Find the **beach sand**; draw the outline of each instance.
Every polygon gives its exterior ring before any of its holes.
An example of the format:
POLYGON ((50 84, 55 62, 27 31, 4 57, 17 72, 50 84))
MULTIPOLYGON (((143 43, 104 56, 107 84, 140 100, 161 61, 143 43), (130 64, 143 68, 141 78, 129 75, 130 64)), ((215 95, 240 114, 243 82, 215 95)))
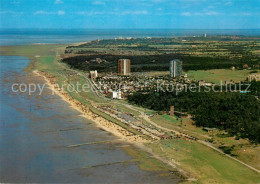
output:
POLYGON ((144 139, 140 136, 132 133, 118 125, 117 125, 106 119, 100 116, 95 114, 91 111, 85 105, 78 101, 74 99, 66 92, 61 89, 56 82, 56 78, 53 76, 48 74, 48 73, 35 70, 33 73, 44 78, 47 84, 54 93, 58 95, 65 101, 71 105, 71 107, 82 113, 82 116, 89 120, 91 120, 96 123, 97 126, 102 129, 113 134, 114 135, 125 141, 132 143, 142 143, 149 142, 148 140, 144 139))
POLYGON ((187 172, 181 168, 179 166, 174 160, 168 160, 168 159, 155 154, 154 154, 152 150, 145 145, 145 143, 149 143, 151 141, 141 137, 140 135, 136 135, 129 131, 96 114, 89 110, 89 108, 84 105, 80 102, 72 98, 68 93, 61 90, 56 82, 56 77, 53 76, 45 72, 34 70, 33 73, 44 78, 47 84, 55 94, 59 95, 63 100, 70 104, 72 108, 73 108, 83 114, 82 115, 82 116, 89 120, 91 120, 96 123, 97 126, 105 131, 109 132, 114 135, 118 137, 120 140, 125 141, 150 154, 154 158, 171 167, 177 171, 178 171, 180 175, 188 180, 194 180, 194 178, 187 172))

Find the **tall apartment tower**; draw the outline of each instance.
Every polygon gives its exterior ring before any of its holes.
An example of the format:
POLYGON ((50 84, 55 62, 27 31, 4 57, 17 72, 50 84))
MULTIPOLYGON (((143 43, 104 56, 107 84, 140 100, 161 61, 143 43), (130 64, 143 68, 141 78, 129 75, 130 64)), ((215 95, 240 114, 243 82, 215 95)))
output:
POLYGON ((177 59, 173 59, 175 60, 171 60, 170 63, 170 77, 177 77, 181 75, 182 73, 182 61, 181 61, 177 59))
POLYGON ((130 73, 130 65, 131 61, 128 59, 119 59, 118 62, 118 74, 121 75, 129 75, 130 73))

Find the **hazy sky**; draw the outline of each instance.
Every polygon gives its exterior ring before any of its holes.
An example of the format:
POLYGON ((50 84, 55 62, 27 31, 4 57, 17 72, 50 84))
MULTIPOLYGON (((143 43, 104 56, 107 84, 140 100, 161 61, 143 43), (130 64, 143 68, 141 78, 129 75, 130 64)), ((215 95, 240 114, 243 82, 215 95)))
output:
POLYGON ((260 28, 260 0, 0 0, 0 27, 3 28, 182 28, 189 29, 193 28, 198 29, 233 29, 260 28))

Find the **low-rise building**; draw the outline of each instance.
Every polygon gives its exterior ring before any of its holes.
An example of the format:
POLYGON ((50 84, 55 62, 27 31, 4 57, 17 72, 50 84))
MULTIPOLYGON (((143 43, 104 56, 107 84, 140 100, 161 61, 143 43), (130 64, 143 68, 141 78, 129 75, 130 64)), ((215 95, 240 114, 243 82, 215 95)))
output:
POLYGON ((112 91, 112 95, 111 93, 113 99, 122 99, 121 92, 122 91, 112 91))
POLYGON ((204 81, 206 80, 202 80, 200 81, 199 82, 199 86, 212 86, 214 84, 204 81))
POLYGON ((97 70, 93 70, 95 71, 90 71, 90 77, 93 78, 97 78, 98 76, 97 70))

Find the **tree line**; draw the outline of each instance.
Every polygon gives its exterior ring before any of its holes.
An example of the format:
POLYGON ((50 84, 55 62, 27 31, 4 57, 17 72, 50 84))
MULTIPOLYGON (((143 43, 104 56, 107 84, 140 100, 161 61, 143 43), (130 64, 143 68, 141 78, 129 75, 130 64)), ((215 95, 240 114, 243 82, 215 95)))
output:
POLYGON ((241 68, 245 63, 252 67, 257 62, 253 62, 246 57, 239 59, 231 59, 227 57, 202 57, 192 56, 181 54, 169 54, 147 55, 122 55, 100 54, 94 54, 86 56, 77 56, 63 59, 62 61, 74 68, 86 71, 97 69, 101 72, 117 72, 117 63, 118 59, 126 58, 131 60, 131 68, 132 72, 136 72, 159 71, 165 71, 169 70, 169 64, 170 60, 178 58, 183 61, 183 69, 187 71, 188 70, 197 70, 220 69, 225 69, 229 68, 233 66, 241 68), (98 58, 108 61, 107 63, 85 62, 92 60, 98 58))
POLYGON ((225 130, 232 135, 243 138, 248 138, 251 142, 260 143, 260 102, 255 95, 260 93, 260 82, 255 82, 251 93, 245 94, 234 92, 190 92, 192 91, 178 93, 177 96, 175 92, 151 92, 143 94, 138 92, 128 97, 128 101, 135 104, 158 111, 169 111, 170 106, 175 106, 176 111, 187 112, 191 114, 196 126, 209 127, 213 128, 213 127, 225 130))

